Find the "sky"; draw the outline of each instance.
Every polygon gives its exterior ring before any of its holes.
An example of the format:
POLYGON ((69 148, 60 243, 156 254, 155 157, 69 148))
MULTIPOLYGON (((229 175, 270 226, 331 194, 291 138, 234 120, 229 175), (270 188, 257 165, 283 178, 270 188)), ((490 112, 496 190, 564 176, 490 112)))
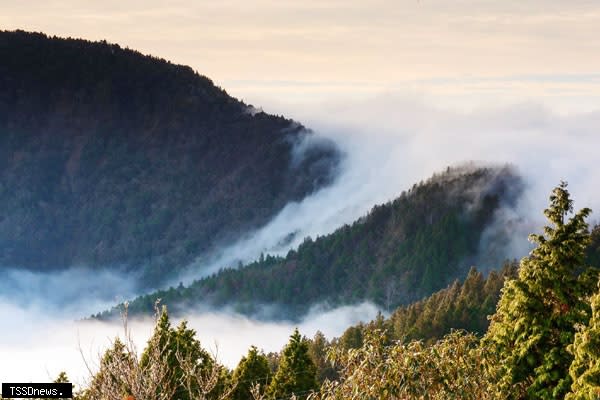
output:
MULTIPOLYGON (((513 165, 523 174, 528 190, 512 216, 514 222, 535 216, 516 237, 522 247, 515 256, 527 250, 525 235, 540 227, 549 192, 561 179, 568 179, 577 209, 587 205, 600 212, 596 150, 600 148, 600 1, 500 1, 480 0, 312 1, 236 0, 208 1, 109 0, 97 1, 53 0, 0 0, 0 29, 38 31, 51 35, 107 41, 193 67, 232 95, 266 111, 297 119, 320 135, 333 139, 348 154, 336 184, 298 203, 289 204, 272 222, 248 239, 223 251, 250 260, 279 243, 290 231, 298 231, 297 240, 326 233, 363 215, 375 204, 392 199, 413 184, 448 166, 467 161, 513 165)), ((106 346, 120 326, 82 327, 73 321, 112 304, 100 288, 114 288, 115 276, 90 277, 69 272, 57 277, 14 275, 9 285, 27 294, 28 303, 13 302, 10 290, 0 287, 0 331, 11 333, 16 320, 27 334, 5 335, 0 342, 0 354, 9 355, 10 363, 0 363, 0 376, 28 381, 53 379, 63 364, 72 376, 82 376, 78 342, 88 354, 106 346), (54 304, 71 300, 73 308, 49 307, 48 292, 39 288, 73 285, 75 280, 82 283, 61 292, 54 304), (82 305, 71 298, 81 289, 101 294, 82 305)), ((191 323, 208 346, 217 340, 225 363, 233 366, 251 343, 272 351, 281 347, 295 324, 259 323, 228 312, 190 315, 191 323), (244 332, 243 340, 235 333, 244 332)), ((374 316, 375 306, 363 304, 326 313, 315 311, 300 324, 307 336, 322 328, 329 336, 339 335, 348 324, 374 316)), ((147 321, 137 325, 141 348, 150 330, 147 321)), ((234 261, 218 259, 209 266, 197 266, 207 271, 234 261)))
POLYGON ((600 5, 597 1, 532 0, 528 1, 407 0, 385 1, 333 0, 312 1, 238 0, 210 1, 107 0, 99 1, 48 0, 2 0, 0 28, 41 31, 51 35, 81 37, 92 40, 103 39, 190 66, 213 80, 233 95, 253 104, 266 105, 279 102, 304 103, 352 98, 359 99, 385 92, 412 92, 428 96, 445 105, 472 107, 484 103, 508 102, 525 97, 539 99, 571 109, 591 108, 600 98, 600 5))

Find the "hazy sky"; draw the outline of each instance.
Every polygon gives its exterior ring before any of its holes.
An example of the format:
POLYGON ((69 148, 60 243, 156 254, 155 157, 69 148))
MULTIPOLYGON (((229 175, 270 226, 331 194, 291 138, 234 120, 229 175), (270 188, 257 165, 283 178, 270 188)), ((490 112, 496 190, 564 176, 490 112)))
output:
POLYGON ((97 1, 60 0, 1 0, 0 28, 42 31, 51 35, 81 37, 94 40, 103 39, 188 65, 208 76, 232 94, 254 103, 276 99, 286 102, 307 102, 368 95, 394 91, 410 91, 456 102, 477 103, 519 98, 541 98, 574 108, 590 106, 600 99, 600 2, 577 0, 566 2, 561 0, 499 1, 398 0, 393 1, 324 0, 316 1, 232 0, 210 1, 107 0, 97 1))

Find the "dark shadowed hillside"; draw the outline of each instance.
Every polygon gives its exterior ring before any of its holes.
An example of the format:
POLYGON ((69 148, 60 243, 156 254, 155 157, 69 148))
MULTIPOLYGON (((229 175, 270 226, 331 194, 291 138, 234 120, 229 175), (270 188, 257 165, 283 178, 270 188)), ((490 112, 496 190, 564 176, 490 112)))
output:
MULTIPOLYGON (((413 187, 392 202, 374 207, 369 214, 350 225, 346 225, 332 234, 313 239, 307 238, 301 246, 283 258, 267 256, 241 269, 225 269, 210 277, 197 281, 188 287, 173 288, 138 298, 128 306, 130 312, 151 312, 155 301, 158 297, 173 310, 199 305, 234 306, 238 311, 251 314, 260 313, 263 305, 276 305, 288 313, 285 317, 301 315, 317 302, 335 305, 371 300, 388 309, 417 300, 447 286, 456 279, 464 279, 477 253, 483 232, 493 224, 496 211, 503 207, 513 207, 523 188, 523 183, 510 167, 498 168, 467 168, 451 169, 413 187)), ((282 318, 284 314, 268 316, 282 318)), ((496 240, 509 240, 505 237, 496 240)))
POLYGON ((60 268, 72 265, 144 267, 151 282, 157 282, 165 272, 192 261, 195 257, 264 224, 289 201, 297 200, 333 181, 339 154, 332 143, 314 140, 299 153, 293 149, 309 132, 300 125, 284 118, 255 112, 191 69, 104 42, 51 38, 42 34, 18 32, 0 32, 0 265, 41 269, 60 268))
MULTIPOLYGON (((367 324, 360 324, 348 328, 339 340, 340 344, 346 348, 356 348, 362 345, 365 333, 373 328, 384 329, 391 339, 407 341, 414 340, 423 340, 429 343, 440 339, 454 330, 463 330, 480 335, 486 332, 490 323, 489 317, 494 314, 504 283, 508 279, 516 279, 519 265, 516 261, 506 263, 498 272, 492 270, 486 277, 474 268, 470 270, 464 282, 455 281, 447 287, 427 297, 409 305, 399 307, 386 319, 380 316, 375 320, 367 324)), ((593 273, 598 274, 600 262, 600 226, 596 225, 590 232, 592 239, 586 250, 586 257, 584 265, 594 267, 593 273)))
POLYGON ((398 307, 387 319, 380 315, 375 319, 367 324, 362 323, 349 327, 339 339, 339 344, 345 349, 361 347, 366 332, 376 329, 384 330, 390 339, 403 341, 420 340, 430 343, 440 339, 454 330, 464 330, 479 335, 484 334, 489 325, 488 317, 494 313, 505 280, 516 278, 518 264, 514 261, 506 263, 499 271, 491 271, 486 278, 476 268, 472 268, 463 282, 457 280, 447 287, 438 291, 427 297, 408 305, 398 307))

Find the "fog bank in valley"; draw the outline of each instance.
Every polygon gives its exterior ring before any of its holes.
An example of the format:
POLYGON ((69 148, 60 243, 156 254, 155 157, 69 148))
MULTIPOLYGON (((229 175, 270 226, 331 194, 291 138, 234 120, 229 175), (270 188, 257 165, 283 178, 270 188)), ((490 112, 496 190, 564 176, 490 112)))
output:
MULTIPOLYGON (((225 267, 233 267, 256 259, 261 253, 284 254, 291 248, 297 247, 306 237, 327 234, 346 223, 351 223, 368 212, 374 205, 393 199, 412 185, 452 166, 470 163, 475 166, 512 165, 524 179, 525 189, 515 205, 498 211, 497 223, 485 234, 481 244, 481 260, 485 262, 486 254, 493 250, 495 257, 520 258, 529 252, 528 234, 541 228, 545 222, 542 211, 547 204, 550 191, 562 180, 567 180, 577 208, 588 207, 600 211, 600 190, 597 185, 596 149, 600 148, 600 111, 567 112, 534 101, 494 107, 473 108, 467 111, 444 109, 427 102, 424 97, 389 93, 365 100, 297 106, 273 102, 263 105, 272 112, 281 113, 299 120, 317 132, 317 138, 324 137, 335 141, 346 155, 336 183, 299 202, 290 203, 265 227, 208 258, 200 259, 190 266, 188 274, 173 280, 174 285, 181 281, 186 283, 225 267), (498 249, 494 240, 503 231, 512 238, 511 245, 498 249)), ((592 221, 599 220, 592 214, 592 221)))
MULTIPOLYGON (((376 204, 391 200, 414 184, 450 166, 475 160, 476 165, 512 165, 524 176, 526 187, 516 206, 498 213, 496 225, 485 235, 480 247, 483 253, 493 247, 495 234, 502 230, 508 231, 514 239, 512 245, 502 250, 509 257, 522 257, 528 250, 527 234, 539 230, 544 222, 542 211, 547 204, 549 192, 562 179, 567 180, 577 208, 588 206, 594 210, 591 220, 597 222, 600 209, 600 190, 598 184, 597 151, 600 147, 600 111, 566 113, 532 102, 499 107, 490 107, 463 111, 449 110, 429 105, 421 97, 387 94, 367 100, 314 106, 294 107, 277 104, 260 104, 265 110, 294 118, 315 130, 318 136, 335 141, 346 154, 335 184, 312 195, 300 202, 289 204, 266 226, 236 243, 225 247, 211 258, 199 260, 190 266, 186 275, 173 278, 173 283, 187 282, 222 268, 257 259, 261 252, 283 254, 300 243, 306 237, 327 234, 343 224, 352 222, 369 211, 376 204)), ((43 275, 8 269, 0 275, 0 351, 3 361, 0 365, 0 375, 4 382, 52 380, 61 370, 66 370, 74 382, 82 384, 87 377, 79 347, 88 360, 97 362, 97 356, 123 328, 117 323, 75 322, 81 318, 102 310, 136 294, 134 281, 117 273, 94 272, 81 268, 43 275)), ((196 312, 192 310, 186 316, 204 346, 214 351, 217 342, 220 360, 232 368, 252 344, 267 351, 277 351, 285 344, 295 325, 288 323, 259 322, 225 310, 196 312)), ((377 310, 372 304, 362 304, 333 310, 316 309, 298 324, 302 333, 310 337, 319 329, 329 337, 340 335, 348 325, 374 317, 377 310)), ((131 321, 133 336, 141 350, 151 331, 151 319, 131 321)))
MULTIPOLYGON (((3 361, 0 365, 0 376, 3 382, 42 382, 54 380, 61 371, 66 371, 71 381, 84 388, 91 378, 87 367, 96 372, 101 355, 111 344, 115 337, 125 338, 122 322, 78 321, 46 311, 43 307, 20 308, 2 300, 0 306, 2 339, 0 343, 0 351, 3 361)), ((316 310, 308 315, 298 324, 287 322, 261 322, 227 311, 190 312, 186 317, 189 327, 195 329, 202 346, 217 356, 218 361, 233 369, 252 344, 267 352, 282 350, 295 326, 299 328, 302 334, 311 337, 319 330, 329 338, 339 336, 347 327, 360 321, 368 321, 376 316, 377 308, 371 304, 366 303, 354 306, 348 306, 322 312, 316 310)), ((128 326, 137 349, 141 352, 152 332, 154 321, 150 318, 135 318, 128 321, 128 326)), ((178 324, 180 320, 172 319, 172 325, 178 324)))

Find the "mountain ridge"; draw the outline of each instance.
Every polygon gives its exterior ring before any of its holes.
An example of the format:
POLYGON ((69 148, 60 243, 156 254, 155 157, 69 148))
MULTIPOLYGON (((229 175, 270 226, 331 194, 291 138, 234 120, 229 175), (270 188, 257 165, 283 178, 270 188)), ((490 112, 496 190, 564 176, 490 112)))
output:
POLYGON ((147 285, 153 286, 194 259, 263 225, 290 201, 297 201, 334 181, 342 154, 332 141, 311 139, 309 146, 298 146, 306 137, 315 137, 314 133, 294 121, 260 112, 250 112, 249 106, 235 99, 189 67, 178 65, 113 44, 76 39, 51 38, 43 34, 0 30, 0 170, 0 265, 39 270, 49 270, 84 264, 93 268, 123 266, 130 272, 142 271, 147 285))
MULTIPOLYGON (((342 305, 370 301, 388 309, 415 301, 446 286, 456 279, 464 279, 478 251, 483 232, 494 223, 495 212, 504 207, 514 207, 524 187, 522 180, 511 166, 482 168, 448 169, 424 182, 417 184, 394 200, 374 207, 368 214, 328 235, 307 239, 296 249, 292 250, 284 257, 262 256, 259 260, 238 268, 225 268, 210 276, 196 281, 186 287, 182 285, 138 297, 128 305, 130 314, 152 312, 155 303, 159 298, 173 312, 205 307, 230 307, 237 312, 269 319, 281 319, 281 315, 298 318, 316 304, 342 305), (264 314, 265 305, 277 311, 264 314)), ((106 318, 118 311, 118 307, 109 312, 101 313, 95 317, 106 318)), ((496 239, 508 243, 509 237, 496 239)))

